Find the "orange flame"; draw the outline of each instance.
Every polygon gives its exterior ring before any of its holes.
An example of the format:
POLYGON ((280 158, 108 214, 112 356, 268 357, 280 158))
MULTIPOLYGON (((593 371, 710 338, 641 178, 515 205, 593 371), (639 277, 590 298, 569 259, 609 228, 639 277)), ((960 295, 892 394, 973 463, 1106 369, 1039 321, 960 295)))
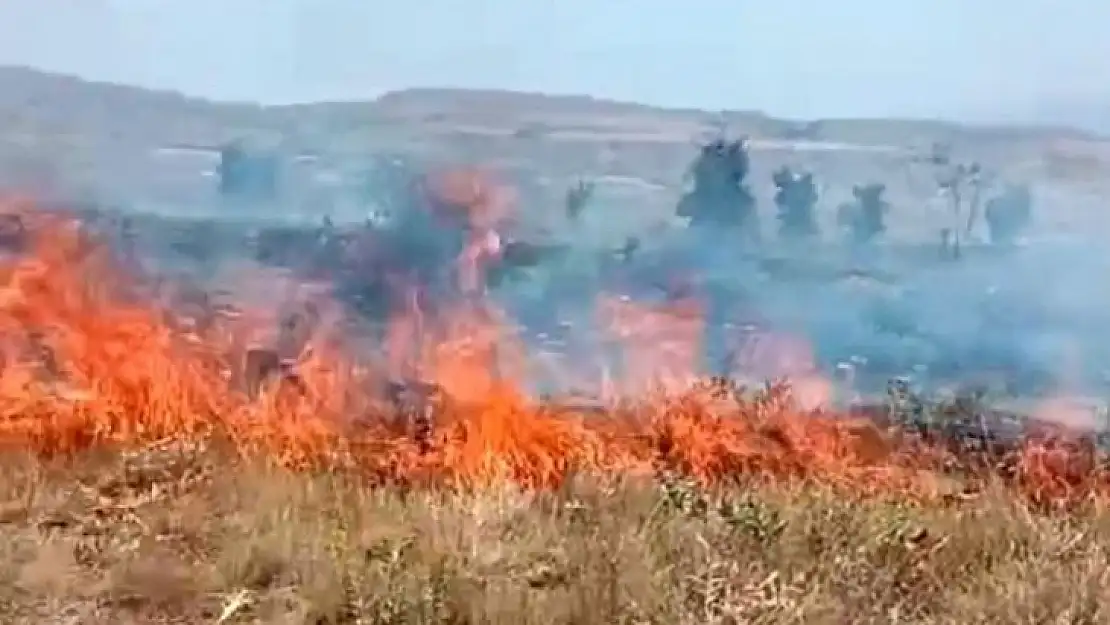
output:
POLYGON ((602 297, 599 306, 603 324, 612 334, 622 350, 621 393, 639 395, 653 391, 672 393, 689 386, 697 376, 704 317, 700 303, 693 298, 684 298, 661 304, 651 305, 634 302, 626 298, 602 297))
MULTIPOLYGON (((244 453, 265 453, 290 466, 343 465, 380 480, 441 481, 468 488, 510 479, 533 489, 556 486, 573 474, 681 472, 707 482, 741 479, 776 479, 820 481, 866 492, 896 492, 921 497, 934 495, 942 452, 898 444, 871 422, 799 409, 781 386, 751 398, 730 398, 717 389, 698 386, 676 390, 609 412, 533 403, 518 385, 520 348, 506 337, 504 320, 486 305, 467 303, 429 323, 415 305, 393 322, 384 349, 392 354, 385 371, 357 360, 342 344, 317 331, 298 356, 300 385, 275 385, 255 398, 238 391, 232 382, 250 315, 189 327, 125 279, 105 248, 94 244, 61 216, 22 210, 28 237, 25 252, 0 258, 0 442, 49 454, 71 453, 103 444, 135 444, 175 437, 229 436, 244 453), (438 384, 432 432, 424 449, 397 422, 398 411, 373 390, 385 375, 417 376, 438 384)), ((631 389, 642 389, 645 380, 692 378, 701 311, 689 300, 656 308, 605 299, 601 311, 632 351, 631 389)), ((1065 442, 1029 444, 1019 459, 1016 484, 1037 500, 1071 501, 1106 485, 1088 448, 1065 442)))

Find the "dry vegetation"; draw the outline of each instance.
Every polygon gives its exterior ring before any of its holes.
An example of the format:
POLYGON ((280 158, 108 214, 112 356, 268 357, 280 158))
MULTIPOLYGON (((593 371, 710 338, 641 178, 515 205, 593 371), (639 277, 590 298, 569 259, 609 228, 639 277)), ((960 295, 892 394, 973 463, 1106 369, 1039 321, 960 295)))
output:
MULTIPOLYGON (((581 623, 1108 622, 1105 546, 1110 535, 1105 464, 1090 445, 1043 439, 1020 440, 994 455, 958 452, 868 420, 798 409, 781 387, 750 398, 715 383, 604 413, 534 404, 493 373, 491 355, 511 356, 497 340, 497 316, 448 316, 415 355, 439 387, 432 426, 414 431, 366 391, 373 368, 345 360, 326 334, 311 337, 299 363, 299 384, 275 384, 256 397, 231 384, 243 345, 238 334, 266 321, 244 311, 223 320, 154 304, 143 280, 132 283, 110 254, 67 218, 14 208, 20 228, 0 231, 0 365, 0 539, 0 615, 4 623, 581 623)), ((670 346, 655 337, 627 347, 637 363, 681 366, 695 354, 696 307, 642 314, 634 305, 615 317, 664 327, 670 346)), ((390 336, 401 344, 414 318, 393 321, 390 336)))
POLYGON ((473 491, 372 489, 351 475, 297 473, 239 460, 202 447, 173 445, 129 454, 102 454, 52 463, 8 457, 0 484, 0 535, 5 564, 0 591, 0 615, 9 623, 183 622, 196 623, 844 623, 848 622, 1089 623, 1110 621, 1106 544, 1110 544, 1110 513, 1097 506, 1064 516, 1036 513, 1000 487, 946 506, 923 506, 873 499, 855 499, 815 486, 702 489, 679 481, 575 480, 559 489, 533 495, 508 487, 473 491))
MULTIPOLYGON (((759 400, 703 402, 692 396, 594 420, 580 413, 553 414, 489 383, 480 359, 433 353, 442 386, 471 395, 468 405, 442 406, 424 451, 365 395, 358 379, 324 348, 299 363, 309 393, 249 398, 231 388, 224 373, 237 345, 218 328, 174 325, 165 311, 120 294, 120 272, 54 221, 27 253, 0 257, 0 623, 678 623, 1110 623, 1110 524, 1103 462, 1094 454, 1032 442, 999 458, 973 458, 902 440, 902 433, 848 420, 834 422, 787 408, 776 394, 759 400), (367 416, 357 431, 345 427, 353 414, 367 416)), ((78 123, 63 108, 89 86, 70 81, 66 98, 49 82, 9 91, 33 96, 5 104, 9 124, 31 140, 59 127, 110 128, 114 145, 135 152, 200 136, 213 144, 239 132, 315 127, 305 110, 264 111, 162 97, 160 102, 127 104, 135 95, 113 87, 100 99, 120 106, 79 107, 78 123), (122 127, 104 120, 142 109, 122 127)), ((649 337, 633 352, 638 364, 683 366, 689 351, 667 352, 649 337)), ((630 141, 623 152, 671 172, 670 156, 630 141)), ((380 130, 357 104, 338 134, 359 142, 357 128, 380 130)), ((819 128, 825 139, 857 139, 872 132, 865 127, 819 128)), ((758 118, 755 134, 781 135, 781 123, 758 118)))

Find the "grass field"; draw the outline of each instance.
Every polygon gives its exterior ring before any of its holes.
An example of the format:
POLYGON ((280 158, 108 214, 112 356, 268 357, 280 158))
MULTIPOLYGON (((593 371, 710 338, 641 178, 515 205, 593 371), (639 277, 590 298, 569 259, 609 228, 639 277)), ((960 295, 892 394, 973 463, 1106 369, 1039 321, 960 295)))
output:
POLYGON ((1002 486, 943 505, 919 505, 893 500, 852 498, 824 487, 781 484, 704 490, 680 481, 576 480, 557 490, 532 495, 509 487, 471 491, 372 489, 353 475, 293 473, 193 445, 174 444, 128 453, 97 453, 54 463, 14 456, 4 459, 0 484, 0 618, 9 623, 780 623, 1110 623, 1110 513, 1097 504, 1060 516, 1034 511, 1002 486))
MULTIPOLYGON (((122 278, 128 275, 70 222, 45 213, 28 213, 18 252, 0 256, 0 622, 5 623, 749 623, 1110 623, 1106 544, 1110 545, 1107 461, 1092 445, 1062 437, 1015 440, 998 453, 958 451, 898 429, 896 420, 799 409, 785 386, 746 396, 715 382, 606 411, 534 403, 495 370, 501 353, 496 316, 462 308, 417 354, 439 390, 426 398, 389 404, 367 389, 384 374, 346 356, 322 329, 297 365, 297 384, 275 383, 256 396, 236 385, 246 339, 279 320, 246 312, 220 317, 210 305, 192 318, 122 278)), ((680 331, 678 351, 653 343, 627 346, 642 363, 681 364, 698 346, 680 331)), ((401 340, 414 318, 401 318, 392 329, 401 340)))

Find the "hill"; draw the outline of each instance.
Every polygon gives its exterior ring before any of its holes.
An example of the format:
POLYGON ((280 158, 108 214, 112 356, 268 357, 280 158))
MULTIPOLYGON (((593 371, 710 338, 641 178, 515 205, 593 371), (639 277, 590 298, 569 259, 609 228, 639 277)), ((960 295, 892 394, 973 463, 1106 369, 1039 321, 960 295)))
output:
POLYGON ((357 157, 378 151, 400 152, 435 161, 481 163, 510 171, 536 197, 559 198, 567 183, 579 177, 601 178, 607 205, 636 207, 652 221, 669 214, 696 142, 726 126, 731 134, 750 135, 755 153, 753 181, 762 200, 770 196, 770 171, 784 164, 816 170, 831 207, 850 192, 852 184, 867 180, 887 181, 892 199, 903 204, 920 204, 935 190, 932 171, 914 164, 914 155, 938 142, 950 144, 961 157, 980 160, 1003 176, 1049 185, 1049 192, 1100 195, 1110 159, 1110 142, 1092 133, 1059 126, 974 126, 934 120, 860 119, 786 120, 755 111, 716 112, 663 108, 577 96, 424 87, 390 92, 373 101, 266 106, 253 103, 214 102, 181 94, 96 82, 24 68, 0 66, 0 181, 55 192, 188 204, 211 198, 210 155, 168 157, 164 147, 210 147, 242 137, 280 145, 291 153, 322 154, 340 170, 357 157))

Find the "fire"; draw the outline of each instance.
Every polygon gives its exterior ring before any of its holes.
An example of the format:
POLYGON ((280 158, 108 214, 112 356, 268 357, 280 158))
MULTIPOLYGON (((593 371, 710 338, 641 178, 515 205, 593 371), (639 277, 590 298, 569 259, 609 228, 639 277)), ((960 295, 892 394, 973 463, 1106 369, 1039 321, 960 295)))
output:
POLYGON ((425 186, 431 210, 440 218, 450 222, 462 223, 480 230, 490 230, 508 217, 514 198, 506 185, 496 184, 490 173, 474 168, 452 168, 428 176, 425 186))
POLYGON ((653 305, 634 302, 626 298, 604 297, 598 303, 604 326, 618 343, 621 358, 620 393, 635 396, 658 390, 671 393, 689 386, 697 376, 704 316, 699 302, 691 297, 653 305))
MULTIPOLYGON (((752 397, 736 397, 715 385, 694 384, 704 315, 694 299, 652 306, 604 297, 598 312, 626 351, 627 372, 620 380, 624 391, 639 392, 662 382, 665 391, 606 412, 536 402, 522 389, 523 351, 506 330, 510 324, 484 301, 468 299, 427 316, 415 292, 384 333, 385 363, 359 358, 333 319, 308 332, 295 356, 297 384, 274 382, 254 396, 234 384, 248 336, 273 319, 251 314, 215 316, 206 323, 183 323, 177 311, 160 306, 151 286, 126 276, 105 247, 97 245, 64 216, 19 209, 26 228, 24 250, 0 258, 0 443, 49 455, 68 454, 103 445, 135 445, 171 438, 226 436, 245 454, 266 454, 291 467, 324 466, 349 468, 381 481, 438 482, 468 488, 509 480, 530 488, 553 488, 574 474, 614 475, 680 472, 707 482, 753 479, 817 481, 866 492, 931 496, 943 454, 897 443, 875 424, 798 406, 779 386, 752 397), (379 389, 389 379, 419 381, 436 390, 410 411, 391 404, 379 389), (416 437, 399 416, 424 422, 416 437)), ((1088 451, 1062 443, 1030 445, 1022 456, 1017 484, 1039 497, 1073 497, 1103 485, 1088 451)))
POLYGON ((741 326, 735 334, 731 360, 733 376, 750 383, 764 380, 791 380, 791 392, 799 407, 809 411, 829 406, 833 394, 832 386, 829 380, 819 372, 811 345, 800 337, 784 332, 758 329, 754 326, 741 326))

